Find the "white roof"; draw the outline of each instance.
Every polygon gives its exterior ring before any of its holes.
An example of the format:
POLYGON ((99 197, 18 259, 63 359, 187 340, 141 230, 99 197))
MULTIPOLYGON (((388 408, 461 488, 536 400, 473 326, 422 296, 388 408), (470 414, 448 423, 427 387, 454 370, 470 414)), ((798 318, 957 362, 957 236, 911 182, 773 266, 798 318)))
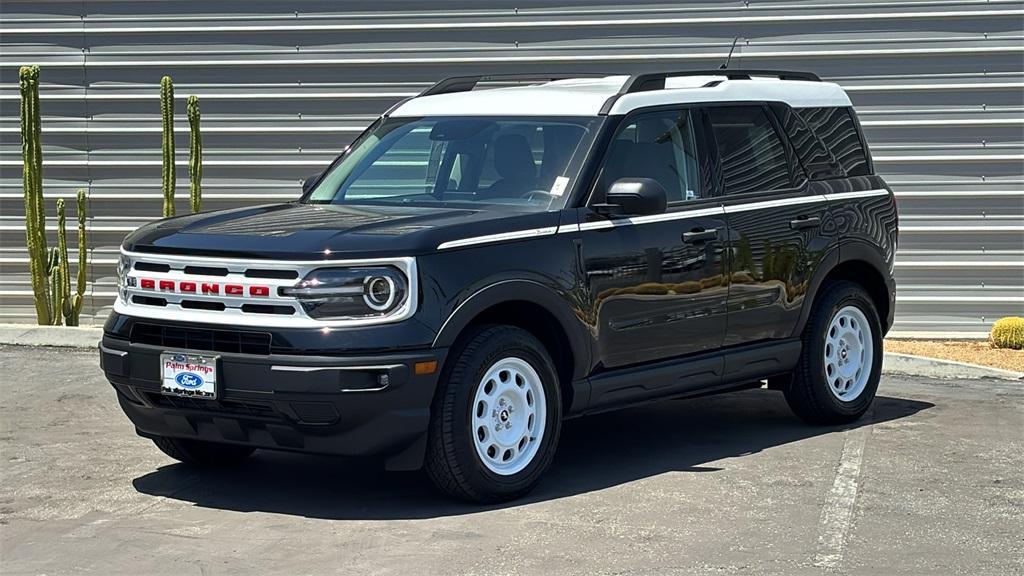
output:
MULTIPOLYGON (((601 78, 566 79, 537 84, 433 95, 411 99, 392 112, 391 116, 474 116, 478 115, 595 116, 609 98, 618 93, 628 76, 609 76, 601 78)), ((754 76, 750 79, 728 80, 724 75, 667 77, 665 89, 623 94, 608 112, 613 115, 625 114, 637 108, 668 104, 732 101, 782 101, 794 107, 850 106, 850 100, 841 87, 836 83, 794 80, 754 76), (704 87, 715 80, 720 83, 711 87, 704 87)))

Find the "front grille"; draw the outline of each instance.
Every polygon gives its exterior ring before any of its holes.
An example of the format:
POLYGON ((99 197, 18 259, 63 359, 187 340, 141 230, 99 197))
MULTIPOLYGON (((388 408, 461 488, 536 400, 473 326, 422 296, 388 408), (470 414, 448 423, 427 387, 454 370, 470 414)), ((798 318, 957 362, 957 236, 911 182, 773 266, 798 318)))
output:
POLYGON ((218 317, 255 315, 298 316, 302 313, 295 298, 281 295, 281 288, 292 286, 310 266, 281 263, 281 267, 249 267, 249 263, 198 258, 183 263, 178 257, 169 262, 160 262, 161 256, 147 254, 134 261, 127 290, 129 302, 134 305, 210 313, 212 318, 218 317))
POLYGON ((274 417, 279 415, 270 403, 206 400, 183 397, 171 396, 159 393, 148 393, 149 399, 152 404, 159 407, 212 412, 225 413, 244 416, 263 417, 274 417))
POLYGON ((131 343, 155 345, 170 349, 183 349, 230 353, 269 355, 271 348, 271 335, 265 332, 172 327, 146 323, 136 322, 132 327, 129 339, 131 343))

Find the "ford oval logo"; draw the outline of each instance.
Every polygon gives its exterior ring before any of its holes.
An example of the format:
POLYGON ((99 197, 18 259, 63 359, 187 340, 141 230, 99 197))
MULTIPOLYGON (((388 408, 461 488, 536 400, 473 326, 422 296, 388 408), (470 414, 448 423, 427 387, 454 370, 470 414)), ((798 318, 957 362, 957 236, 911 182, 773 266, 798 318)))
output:
POLYGON ((177 375, 175 378, 176 383, 180 386, 187 389, 192 389, 201 387, 203 383, 203 378, 195 373, 184 372, 177 375))

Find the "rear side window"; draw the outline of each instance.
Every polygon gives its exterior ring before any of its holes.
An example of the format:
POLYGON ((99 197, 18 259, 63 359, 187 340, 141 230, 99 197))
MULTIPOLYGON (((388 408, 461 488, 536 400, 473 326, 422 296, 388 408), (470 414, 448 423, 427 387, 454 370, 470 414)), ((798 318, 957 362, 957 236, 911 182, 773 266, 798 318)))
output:
POLYGON ((792 182, 786 149, 765 109, 760 106, 726 106, 707 108, 709 118, 718 149, 725 194, 730 195, 752 192, 760 192, 791 188, 792 182))
POLYGON ((848 176, 861 176, 869 174, 867 156, 855 123, 848 108, 842 107, 829 107, 825 108, 805 108, 798 110, 801 116, 829 149, 848 176))
POLYGON ((781 104, 771 105, 785 131, 796 154, 806 171, 809 178, 813 180, 821 180, 842 177, 844 173, 838 163, 820 140, 800 116, 791 107, 781 104))

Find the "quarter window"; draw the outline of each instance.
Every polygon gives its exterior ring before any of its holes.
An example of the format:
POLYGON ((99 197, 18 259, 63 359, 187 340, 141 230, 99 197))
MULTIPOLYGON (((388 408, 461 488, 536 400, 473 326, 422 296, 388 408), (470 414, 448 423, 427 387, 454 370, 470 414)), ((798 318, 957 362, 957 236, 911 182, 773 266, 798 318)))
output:
POLYGON ((861 176, 869 173, 865 150, 853 119, 848 109, 844 107, 830 107, 828 108, 808 108, 800 109, 799 113, 824 143, 831 151, 848 176, 861 176))
POLYGON ((708 108, 710 121, 718 149, 725 194, 737 194, 768 191, 789 188, 793 186, 785 147, 763 107, 759 106, 726 106, 708 108))
POLYGON ((650 178, 658 181, 666 190, 668 202, 677 202, 702 198, 693 124, 688 110, 677 110, 647 113, 639 115, 620 128, 611 144, 602 170, 595 201, 599 202, 611 184, 620 178, 650 178))
POLYGON ((782 125, 797 156, 800 160, 810 179, 819 180, 842 177, 843 173, 841 168, 816 135, 793 109, 784 105, 777 105, 773 108, 782 125))

